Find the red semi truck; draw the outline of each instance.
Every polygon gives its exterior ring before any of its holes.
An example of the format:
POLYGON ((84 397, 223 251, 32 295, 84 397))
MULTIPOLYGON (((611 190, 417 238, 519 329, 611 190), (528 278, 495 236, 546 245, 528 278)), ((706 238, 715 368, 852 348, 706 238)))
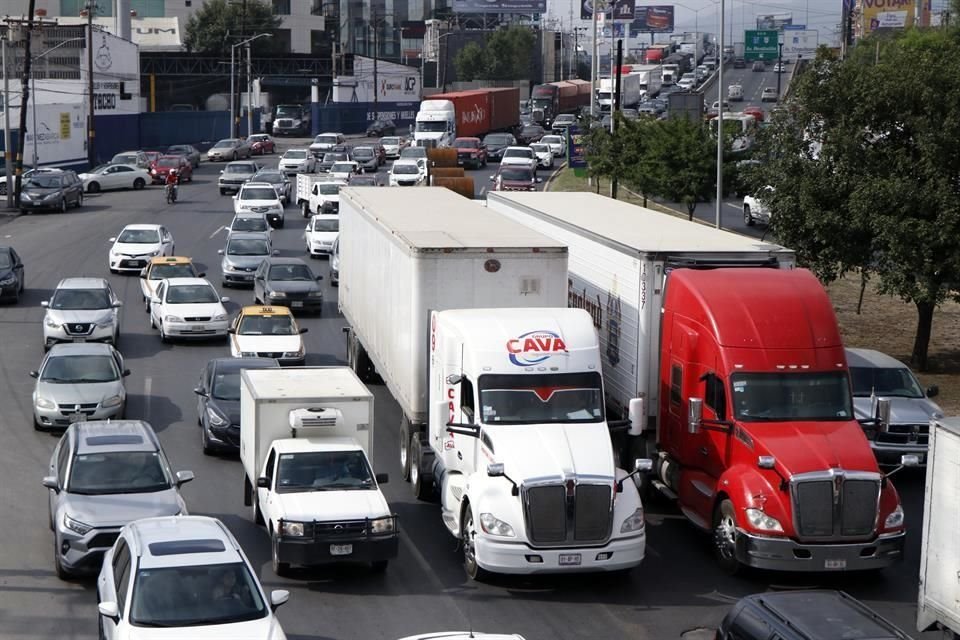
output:
POLYGON ((456 137, 482 137, 491 131, 509 131, 519 125, 519 115, 520 101, 518 88, 491 88, 430 95, 422 102, 416 119, 415 142, 420 145, 442 147, 450 146, 456 137))
POLYGON ((730 573, 743 565, 778 571, 846 571, 880 569, 902 560, 905 539, 904 514, 889 474, 882 474, 853 409, 848 367, 832 303, 812 273, 795 267, 793 253, 783 247, 677 219, 589 193, 490 193, 488 207, 566 245, 569 250, 569 306, 588 309, 600 336, 608 418, 626 418, 629 430, 617 436, 621 461, 652 458, 652 474, 642 483, 675 500, 688 520, 711 534, 715 558, 730 573))
POLYGON ((584 80, 569 80, 543 84, 534 86, 531 94, 532 112, 534 120, 545 127, 549 127, 558 114, 565 113, 574 113, 579 109, 590 105, 591 95, 591 83, 584 80))

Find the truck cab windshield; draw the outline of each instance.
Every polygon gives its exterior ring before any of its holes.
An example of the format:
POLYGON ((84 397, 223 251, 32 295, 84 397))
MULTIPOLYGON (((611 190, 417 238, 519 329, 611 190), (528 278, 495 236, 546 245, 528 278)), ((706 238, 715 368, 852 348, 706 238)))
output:
POLYGON ((447 131, 448 125, 447 121, 417 121, 417 132, 427 133, 434 132, 439 132, 441 133, 447 131))
POLYGON ((592 423, 604 420, 602 382, 598 373, 578 373, 573 374, 515 375, 484 375, 479 378, 481 417, 483 423, 490 424, 592 423))
POLYGON ((737 420, 745 422, 832 421, 852 420, 853 414, 849 380, 845 372, 828 372, 824 373, 738 373, 731 376, 734 414, 737 420))
POLYGON ((362 451, 328 451, 288 453, 279 455, 276 489, 278 493, 333 490, 364 490, 377 488, 370 468, 362 451))

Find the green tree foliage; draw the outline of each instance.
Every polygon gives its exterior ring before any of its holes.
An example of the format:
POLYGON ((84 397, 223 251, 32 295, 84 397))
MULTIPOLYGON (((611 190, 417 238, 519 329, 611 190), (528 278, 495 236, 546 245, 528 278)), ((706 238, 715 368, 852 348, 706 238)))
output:
MULTIPOLYGON (((273 14, 272 4, 263 0, 247 0, 243 2, 231 2, 227 0, 207 0, 188 20, 185 27, 184 43, 188 51, 210 54, 230 55, 230 45, 259 33, 272 32, 281 26, 281 19, 273 14)), ((267 53, 278 50, 278 45, 270 38, 261 38, 251 43, 254 53, 267 53)))
POLYGON ((919 316, 910 363, 925 371, 928 365, 928 348, 935 309, 947 299, 959 299, 960 267, 960 127, 960 40, 954 30, 914 30, 892 36, 870 37, 852 50, 844 62, 822 50, 809 71, 796 78, 788 111, 777 116, 760 146, 771 159, 757 170, 755 185, 771 185, 774 189, 768 199, 774 214, 771 225, 779 241, 797 250, 799 259, 827 282, 855 269, 876 277, 881 291, 915 304, 919 316))
POLYGON ((639 171, 646 176, 651 194, 673 201, 685 203, 690 221, 699 202, 708 202, 714 194, 716 182, 716 140, 705 123, 684 118, 670 118, 666 120, 658 120, 646 129, 646 146, 639 171))
POLYGON ((459 79, 466 81, 477 80, 511 80, 530 79, 532 71, 531 58, 536 55, 535 47, 536 41, 534 33, 529 28, 515 25, 506 28, 498 29, 489 36, 484 44, 469 43, 459 50, 454 58, 454 63, 459 79))
POLYGON ((458 80, 469 82, 486 75, 486 58, 485 49, 475 42, 469 42, 462 48, 457 53, 454 58, 454 64, 457 74, 458 80))

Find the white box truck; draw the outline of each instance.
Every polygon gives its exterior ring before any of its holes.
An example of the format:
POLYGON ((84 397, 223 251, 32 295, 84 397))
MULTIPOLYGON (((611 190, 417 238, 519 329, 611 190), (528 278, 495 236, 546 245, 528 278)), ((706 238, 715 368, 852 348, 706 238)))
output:
POLYGON ((286 369, 243 370, 241 376, 240 456, 244 470, 244 501, 252 510, 252 520, 267 527, 270 536, 273 570, 281 576, 293 565, 314 565, 341 562, 369 562, 375 571, 383 571, 398 552, 398 524, 378 486, 388 481, 386 474, 374 474, 370 459, 373 450, 374 428, 373 396, 348 367, 307 367, 286 369))
POLYGON ((401 408, 399 460, 419 499, 439 492, 442 521, 452 535, 462 541, 466 574, 474 579, 486 572, 521 574, 628 569, 641 563, 645 549, 643 511, 635 485, 615 463, 603 407, 600 356, 591 318, 583 310, 567 309, 567 247, 445 189, 398 190, 345 188, 342 193, 340 217, 340 308, 348 323, 348 361, 363 378, 379 373, 401 408))
POLYGON ((634 65, 631 73, 627 77, 636 77, 641 100, 649 99, 657 96, 661 91, 663 84, 663 67, 660 65, 634 65))
POLYGON ((339 189, 347 184, 341 180, 336 180, 327 175, 305 174, 301 173, 296 175, 296 203, 305 219, 315 214, 336 213, 339 207, 339 189))
POLYGON ((957 534, 960 523, 960 417, 934 419, 930 422, 921 549, 917 628, 921 632, 937 628, 950 633, 954 639, 960 637, 960 539, 957 534))
MULTIPOLYGON (((633 108, 640 102, 642 95, 640 82, 641 78, 633 73, 621 75, 620 108, 633 108)), ((597 92, 597 101, 602 111, 610 111, 613 107, 613 102, 616 78, 601 78, 597 92)))

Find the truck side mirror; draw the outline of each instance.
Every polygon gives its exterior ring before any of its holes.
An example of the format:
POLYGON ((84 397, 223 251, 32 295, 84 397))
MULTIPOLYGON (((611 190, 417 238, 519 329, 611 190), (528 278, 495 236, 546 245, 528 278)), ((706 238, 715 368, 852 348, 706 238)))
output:
POLYGON ((926 395, 931 398, 937 396, 939 393, 939 388, 936 384, 931 386, 926 389, 926 395))
POLYGON ((694 397, 688 399, 688 434, 695 434, 699 432, 701 424, 702 414, 702 406, 703 400, 699 398, 692 398, 694 397))
POLYGON ((628 434, 632 436, 640 436, 644 430, 645 417, 645 409, 644 398, 633 398, 629 401, 628 414, 628 419, 629 425, 628 434))
POLYGON ((256 483, 257 488, 262 488, 269 489, 269 478, 265 477, 258 477, 256 483))
POLYGON ((762 455, 758 457, 757 464, 758 468, 763 469, 775 469, 776 457, 767 455, 762 455))
POLYGON ((375 479, 378 484, 385 484, 389 482, 389 475, 386 473, 379 473, 375 475, 375 479))
POLYGON ((487 465, 487 475, 490 477, 501 477, 505 475, 505 467, 503 463, 493 463, 487 465))
POLYGON ((876 416, 880 431, 887 432, 889 427, 891 406, 889 398, 878 398, 876 402, 876 416))

